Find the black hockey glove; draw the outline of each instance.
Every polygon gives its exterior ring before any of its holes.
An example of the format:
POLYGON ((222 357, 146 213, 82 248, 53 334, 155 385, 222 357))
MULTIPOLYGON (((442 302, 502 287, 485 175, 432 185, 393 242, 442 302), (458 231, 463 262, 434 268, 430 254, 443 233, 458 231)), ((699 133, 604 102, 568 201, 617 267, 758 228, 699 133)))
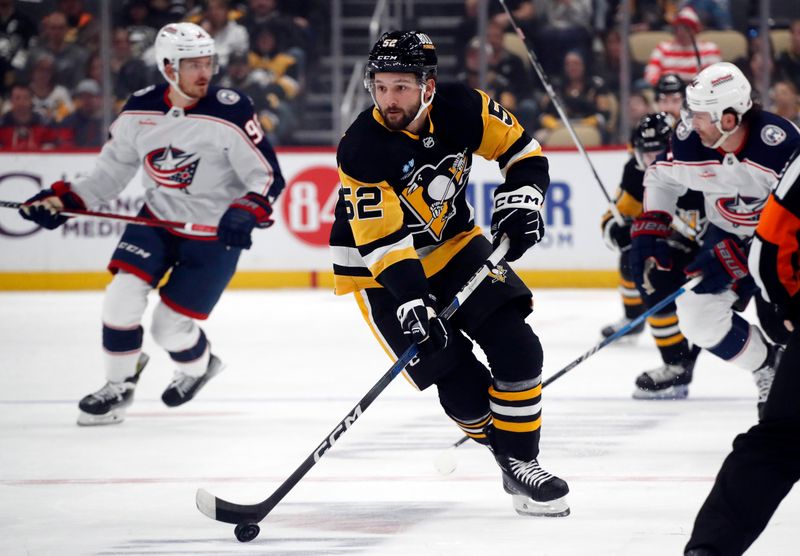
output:
POLYGON ((631 247, 631 228, 633 219, 629 217, 624 217, 624 224, 620 225, 609 210, 605 215, 602 223, 603 239, 607 247, 612 250, 622 253, 628 251, 631 247))
POLYGON ((537 185, 524 185, 509 192, 495 192, 493 210, 491 220, 491 231, 493 239, 493 249, 497 248, 504 234, 510 239, 510 247, 505 257, 506 261, 514 261, 518 259, 529 249, 542 240, 544 233, 544 222, 539 210, 543 207, 544 195, 537 185))
POLYGON ((405 334, 418 346, 420 356, 427 356, 442 350, 447 346, 450 335, 450 328, 446 319, 442 319, 437 316, 435 310, 422 299, 415 299, 399 306, 397 310, 397 317, 405 334))
POLYGON ((686 267, 685 272, 690 277, 702 275, 703 279, 693 290, 699 294, 708 293, 712 294, 721 292, 729 288, 733 284, 745 278, 749 275, 747 264, 747 256, 735 239, 724 239, 709 249, 705 249, 686 267))
POLYGON ((70 183, 63 181, 57 181, 48 189, 43 190, 26 201, 19 210, 19 214, 25 219, 30 220, 47 229, 53 229, 57 228, 67 221, 68 217, 60 213, 61 208, 54 204, 53 200, 58 199, 64 209, 86 210, 86 205, 78 195, 72 191, 70 183))
POLYGON ((251 232, 255 227, 266 228, 275 223, 270 217, 273 211, 270 202, 266 197, 250 192, 243 197, 233 201, 219 221, 217 233, 219 241, 230 247, 249 249, 252 245, 251 232))
POLYGON ((656 271, 671 270, 673 264, 672 257, 667 239, 672 233, 670 225, 672 221, 672 215, 662 211, 646 211, 634 220, 631 229, 631 246, 629 259, 634 279, 638 288, 643 289, 648 294, 652 294, 656 290, 652 285, 651 272, 656 271))

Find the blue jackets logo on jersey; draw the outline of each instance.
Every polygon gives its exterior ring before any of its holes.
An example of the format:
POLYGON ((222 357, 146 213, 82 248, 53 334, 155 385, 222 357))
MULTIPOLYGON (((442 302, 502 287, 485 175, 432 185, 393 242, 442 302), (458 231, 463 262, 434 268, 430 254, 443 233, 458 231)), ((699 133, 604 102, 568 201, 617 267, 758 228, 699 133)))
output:
POLYGON ((721 216, 730 222, 735 226, 746 226, 753 227, 757 226, 759 221, 762 210, 766 202, 766 199, 759 199, 752 197, 743 197, 738 195, 735 197, 724 197, 717 199, 715 205, 721 216))
POLYGON ((187 153, 170 145, 166 148, 160 148, 149 152, 144 159, 144 168, 147 174, 155 181, 157 185, 170 188, 186 190, 191 184, 201 158, 196 153, 187 153))

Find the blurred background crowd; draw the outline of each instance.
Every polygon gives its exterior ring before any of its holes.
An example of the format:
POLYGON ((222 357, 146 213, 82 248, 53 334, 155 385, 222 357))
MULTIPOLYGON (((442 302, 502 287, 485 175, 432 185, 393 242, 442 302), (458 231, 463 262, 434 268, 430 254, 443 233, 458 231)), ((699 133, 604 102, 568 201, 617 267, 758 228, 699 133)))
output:
MULTIPOLYGON (((361 85, 366 54, 380 32, 389 28, 416 28, 431 35, 440 57, 439 81, 459 81, 485 90, 512 111, 544 145, 571 145, 571 140, 530 61, 525 44, 515 35, 503 7, 495 0, 0 0, 0 151, 99 148, 107 136, 107 127, 132 92, 162 80, 156 68, 152 47, 157 29, 169 22, 190 21, 203 25, 216 40, 220 70, 214 78, 219 85, 235 87, 250 95, 265 129, 275 145, 334 145, 357 111, 370 105, 361 85)), ((751 80, 761 104, 800 126, 800 0, 506 0, 585 146, 623 144, 640 116, 653 110, 654 86, 662 75, 672 72, 687 82, 702 67, 723 59, 737 64, 751 80)))

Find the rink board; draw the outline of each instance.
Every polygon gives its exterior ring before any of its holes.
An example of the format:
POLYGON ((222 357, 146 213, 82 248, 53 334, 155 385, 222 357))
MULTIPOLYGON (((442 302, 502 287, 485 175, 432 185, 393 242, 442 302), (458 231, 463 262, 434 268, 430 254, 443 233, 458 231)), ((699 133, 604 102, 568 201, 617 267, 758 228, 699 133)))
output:
MULTIPOLYGON (((327 245, 339 183, 333 149, 279 149, 279 160, 288 185, 276 205, 276 224, 268 230, 255 232, 253 248, 243 254, 232 287, 247 288, 278 287, 329 287, 332 283, 327 245)), ((551 169, 551 182, 545 209, 546 235, 542 243, 516 263, 515 267, 530 284, 540 286, 598 287, 615 285, 615 256, 603 244, 598 223, 608 204, 587 162, 578 152, 547 152, 551 169)), ((104 269, 124 227, 124 222, 77 217, 55 231, 44 230, 22 219, 12 210, 1 210, 0 218, 0 289, 96 289, 104 286, 110 278, 104 269)), ((58 179, 77 180, 90 171, 97 155, 93 153, 19 154, 1 153, 0 158, 0 200, 22 201, 58 179)), ((496 164, 475 156, 467 193, 476 221, 488 234, 492 193, 503 180, 496 164)), ((609 194, 613 194, 628 154, 621 149, 590 151, 589 156, 609 194)), ((118 199, 98 210, 134 216, 143 203, 142 175, 138 174, 118 199)))

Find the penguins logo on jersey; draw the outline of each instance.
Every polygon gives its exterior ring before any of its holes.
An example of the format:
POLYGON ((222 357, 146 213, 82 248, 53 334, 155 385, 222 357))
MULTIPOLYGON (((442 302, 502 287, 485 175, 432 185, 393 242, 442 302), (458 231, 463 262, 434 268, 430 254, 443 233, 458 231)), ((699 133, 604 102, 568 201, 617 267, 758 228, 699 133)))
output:
POLYGON ((402 191, 400 198, 406 206, 419 220, 419 224, 409 224, 413 233, 429 232, 437 241, 441 240, 446 224, 455 214, 454 199, 467 184, 470 169, 465 149, 462 153, 447 155, 436 165, 428 164, 421 167, 413 174, 406 188, 402 191))
POLYGON ((745 226, 754 227, 758 225, 761 214, 767 199, 759 199, 752 197, 743 197, 738 195, 734 197, 725 197, 717 199, 715 205, 721 216, 730 222, 735 226, 745 226))
POLYGON ((147 174, 155 181, 158 186, 182 190, 188 194, 187 188, 191 185, 201 157, 194 153, 187 153, 171 146, 160 148, 149 152, 144 159, 144 168, 147 174))

